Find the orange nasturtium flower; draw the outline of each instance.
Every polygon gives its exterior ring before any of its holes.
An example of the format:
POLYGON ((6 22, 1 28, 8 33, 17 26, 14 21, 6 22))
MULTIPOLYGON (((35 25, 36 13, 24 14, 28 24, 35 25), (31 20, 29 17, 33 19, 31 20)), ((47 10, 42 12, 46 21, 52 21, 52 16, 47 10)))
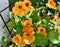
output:
POLYGON ((32 5, 30 1, 28 0, 24 0, 23 3, 25 3, 25 6, 28 7, 32 5))
POLYGON ((17 2, 16 2, 14 7, 12 8, 12 12, 18 16, 22 16, 26 14, 31 10, 35 8, 32 6, 31 7, 31 2, 29 0, 25 0, 22 2, 23 1, 17 2))
POLYGON ((47 4, 49 8, 53 8, 52 9, 56 8, 56 3, 52 0, 48 0, 48 4, 47 4))
POLYGON ((30 35, 34 33, 34 28, 32 27, 25 27, 24 26, 23 31, 25 35, 30 35))
POLYGON ((12 40, 18 47, 22 47, 26 45, 26 44, 23 40, 21 36, 18 34, 12 38, 12 40))
POLYGON ((47 33, 45 28, 43 27, 38 27, 38 32, 36 32, 44 35, 47 36, 47 33))
POLYGON ((24 20, 26 21, 22 22, 22 26, 31 26, 32 25, 32 21, 30 20, 24 20))
POLYGON ((57 24, 60 24, 60 17, 58 13, 56 13, 54 19, 55 19, 57 24))
POLYGON ((12 41, 17 44, 19 44, 22 40, 21 36, 18 34, 12 38, 12 41))
POLYGON ((12 12, 17 15, 20 16, 22 16, 28 12, 28 9, 26 8, 24 3, 22 2, 16 2, 14 7, 12 8, 12 12))
POLYGON ((24 14, 23 10, 24 6, 23 2, 16 2, 14 7, 12 8, 12 12, 17 15, 20 16, 24 15, 24 14))
POLYGON ((28 0, 24 0, 23 2, 25 5, 29 10, 29 11, 34 9, 33 5, 32 7, 31 5, 32 5, 30 1, 28 0))
POLYGON ((23 38, 23 39, 26 44, 30 44, 34 42, 35 38, 33 35, 25 35, 24 33, 23 38))

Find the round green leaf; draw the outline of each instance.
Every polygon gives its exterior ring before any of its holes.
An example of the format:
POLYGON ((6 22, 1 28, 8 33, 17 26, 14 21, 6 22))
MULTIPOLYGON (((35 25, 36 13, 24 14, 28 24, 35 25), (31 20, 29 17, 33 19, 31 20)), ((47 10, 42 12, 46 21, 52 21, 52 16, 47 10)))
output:
POLYGON ((2 39, 2 44, 3 46, 7 46, 8 41, 7 40, 3 35, 2 37, 1 41, 2 39))
POLYGON ((41 34, 35 34, 35 38, 34 45, 39 46, 44 46, 48 44, 48 38, 45 36, 41 34))
POLYGON ((59 42, 59 38, 58 40, 59 34, 58 32, 50 31, 49 34, 49 40, 54 44, 58 44, 59 42))
POLYGON ((49 23, 49 19, 42 19, 42 24, 48 25, 47 24, 49 23))

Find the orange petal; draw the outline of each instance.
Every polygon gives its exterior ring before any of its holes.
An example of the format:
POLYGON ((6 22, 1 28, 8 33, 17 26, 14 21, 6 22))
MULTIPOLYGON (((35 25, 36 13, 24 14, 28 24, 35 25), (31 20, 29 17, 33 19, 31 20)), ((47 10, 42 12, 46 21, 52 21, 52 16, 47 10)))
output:
POLYGON ((45 28, 43 27, 38 27, 38 32, 36 32, 44 35, 47 36, 47 33, 45 28))
POLYGON ((24 20, 26 21, 22 22, 22 26, 31 26, 32 25, 32 21, 30 20, 24 20))
POLYGON ((28 35, 30 36, 23 35, 23 39, 26 44, 30 44, 34 42, 35 38, 33 35, 28 35))
POLYGON ((60 19, 59 17, 56 21, 57 24, 60 24, 60 19))
POLYGON ((25 0, 22 2, 26 4, 25 5, 26 7, 31 6, 31 2, 29 0, 25 0))
POLYGON ((56 3, 52 0, 48 0, 48 7, 53 9, 56 8, 56 3))
POLYGON ((34 28, 32 27, 24 27, 23 30, 24 34, 27 34, 25 35, 29 34, 33 34, 34 32, 34 28))
POLYGON ((20 35, 18 34, 12 38, 12 41, 17 44, 21 42, 21 40, 22 40, 20 35))
POLYGON ((30 9, 28 10, 34 10, 34 7, 32 6, 27 7, 30 9))

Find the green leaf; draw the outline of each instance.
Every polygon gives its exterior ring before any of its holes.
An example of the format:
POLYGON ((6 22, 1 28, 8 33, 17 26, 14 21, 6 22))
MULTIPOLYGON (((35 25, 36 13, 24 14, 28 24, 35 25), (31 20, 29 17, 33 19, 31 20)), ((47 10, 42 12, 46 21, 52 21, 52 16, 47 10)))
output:
POLYGON ((2 41, 2 45, 5 46, 7 46, 8 41, 7 40, 4 36, 2 36, 1 41, 2 41))
POLYGON ((46 30, 48 34, 51 30, 49 27, 51 26, 47 26, 46 29, 46 30))
POLYGON ((23 34, 22 30, 23 28, 21 24, 21 22, 18 22, 16 26, 16 30, 17 32, 15 33, 22 35, 23 34))
POLYGON ((56 45, 50 44, 49 47, 58 47, 56 45))
POLYGON ((33 3, 31 4, 36 8, 40 8, 38 7, 44 6, 47 1, 48 0, 29 0, 33 3))
POLYGON ((9 30, 13 30, 11 29, 13 28, 15 24, 14 19, 11 19, 7 24, 9 30))
POLYGON ((56 44, 59 46, 60 46, 60 43, 56 44))
POLYGON ((13 4, 11 5, 15 4, 16 1, 19 1, 17 0, 10 0, 10 4, 13 4))
POLYGON ((60 14, 60 9, 58 12, 59 16, 60 14))
POLYGON ((59 34, 58 32, 50 31, 49 34, 49 40, 54 44, 58 44, 59 42, 59 38, 58 40, 59 34))
POLYGON ((34 10, 36 11, 33 11, 32 16, 31 14, 32 22, 35 23, 39 21, 38 11, 34 10))
POLYGON ((59 33, 58 31, 59 35, 58 37, 59 41, 58 45, 60 46, 60 31, 59 33))
POLYGON ((42 19, 42 24, 48 25, 47 24, 49 23, 49 19, 42 19))
POLYGON ((34 45, 39 46, 43 46, 47 45, 48 41, 48 38, 45 36, 41 34, 35 34, 35 38, 34 45))

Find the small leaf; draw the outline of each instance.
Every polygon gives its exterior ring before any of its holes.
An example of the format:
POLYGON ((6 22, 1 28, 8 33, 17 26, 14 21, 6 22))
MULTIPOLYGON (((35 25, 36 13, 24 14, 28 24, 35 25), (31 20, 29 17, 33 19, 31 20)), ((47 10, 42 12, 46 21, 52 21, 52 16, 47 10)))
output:
POLYGON ((31 16, 33 24, 34 23, 38 22, 39 20, 38 16, 39 18, 38 13, 35 9, 35 12, 34 10, 31 16))
POLYGON ((48 38, 45 36, 41 34, 35 34, 35 38, 34 45, 39 46, 43 46, 47 45, 48 41, 48 38))
POLYGON ((42 24, 48 25, 47 24, 49 23, 49 19, 42 19, 42 24))
POLYGON ((58 32, 50 31, 49 34, 49 40, 54 44, 58 44, 59 42, 59 38, 58 40, 59 34, 58 32))
POLYGON ((22 35, 23 34, 22 30, 23 28, 21 24, 21 22, 18 22, 16 26, 16 33, 22 35))
POLYGON ((2 39, 2 44, 3 46, 7 46, 8 41, 7 40, 3 35, 2 37, 1 41, 2 39))
POLYGON ((13 30, 12 29, 15 24, 14 19, 11 19, 7 24, 7 25, 9 29, 9 30, 13 30))

